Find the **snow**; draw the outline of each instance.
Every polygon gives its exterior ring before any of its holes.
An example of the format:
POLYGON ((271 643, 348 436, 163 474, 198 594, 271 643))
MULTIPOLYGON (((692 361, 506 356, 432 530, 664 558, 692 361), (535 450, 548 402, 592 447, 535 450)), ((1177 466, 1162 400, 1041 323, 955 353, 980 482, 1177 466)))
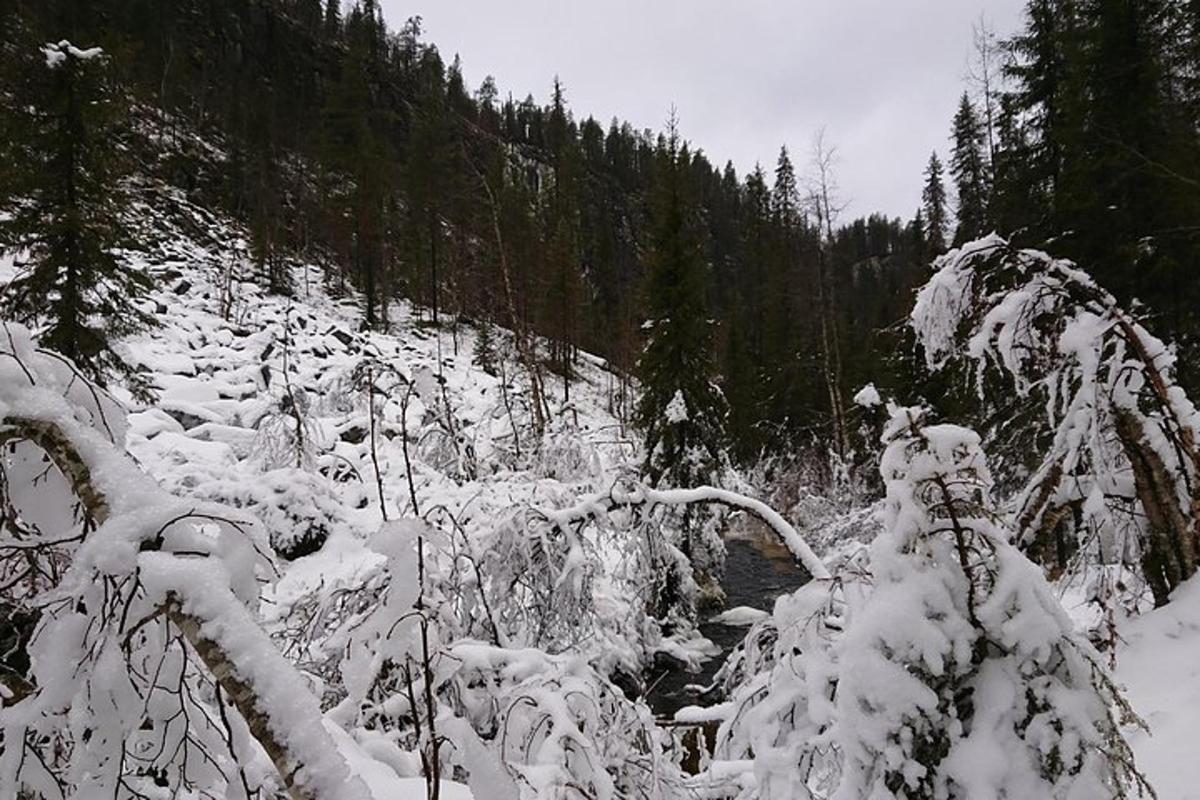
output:
MULTIPOLYGON (((372 800, 427 800, 427 785, 424 777, 401 777, 390 767, 370 755, 367 749, 355 740, 341 728, 326 719, 323 726, 332 738, 339 752, 354 773, 360 777, 366 785, 372 800)), ((474 796, 467 787, 459 783, 444 780, 440 782, 439 797, 443 800, 475 800, 474 796)))
MULTIPOLYGON (((646 705, 627 700, 607 675, 633 672, 659 652, 691 664, 713 654, 711 643, 686 632, 668 637, 645 612, 645 528, 635 524, 646 508, 715 502, 755 513, 817 580, 777 601, 773 612, 730 608, 715 621, 748 628, 746 641, 721 674, 728 695, 712 706, 684 708, 677 723, 721 723, 715 760, 688 786, 703 797, 808 798, 797 764, 830 781, 814 797, 846 778, 850 785, 881 764, 914 784, 929 770, 910 749, 933 718, 954 734, 938 780, 954 779, 969 797, 1109 797, 1087 781, 1104 770, 1083 758, 1070 796, 1038 778, 1030 741, 1038 738, 1069 758, 1094 739, 1103 711, 1087 688, 1083 666, 1095 658, 1036 569, 1013 549, 995 511, 984 507, 972 521, 990 578, 970 616, 958 554, 927 532, 942 521, 913 487, 949 472, 962 477, 963 504, 990 494, 990 478, 977 435, 953 425, 921 425, 923 439, 889 448, 881 466, 890 493, 880 516, 891 530, 870 549, 850 548, 831 570, 790 518, 750 495, 712 487, 654 490, 636 483, 637 436, 609 411, 608 375, 594 359, 582 358, 570 408, 554 409, 547 438, 535 452, 528 427, 506 415, 506 402, 525 393, 521 374, 498 380, 470 365, 474 331, 431 331, 411 304, 392 306, 390 333, 362 332, 357 309, 325 295, 317 269, 296 270, 297 299, 267 296, 250 280, 244 240, 238 230, 177 198, 142 211, 165 236, 154 251, 130 256, 148 268, 180 274, 153 297, 168 308, 161 327, 126 344, 161 393, 157 402, 122 413, 115 399, 92 395, 15 325, 11 350, 39 376, 31 392, 14 358, 0 359, 0 413, 55 421, 76 438, 98 486, 113 498, 113 516, 72 553, 76 567, 49 601, 62 600, 33 651, 43 698, 0 712, 5 735, 78 736, 96 718, 117 732, 76 749, 74 775, 101 774, 124 737, 137 738, 142 702, 122 665, 119 630, 94 627, 109 590, 136 575, 142 591, 130 614, 136 619, 170 597, 234 658, 280 735, 307 765, 298 778, 329 796, 378 800, 423 799, 419 748, 395 721, 411 711, 391 668, 423 653, 415 599, 423 592, 445 759, 471 784, 442 783, 446 800, 556 798, 575 785, 594 798, 690 796, 646 705), (970 730, 945 716, 937 680, 976 692, 970 730), (193 215, 217 244, 193 241, 169 214, 193 215), (971 653, 982 629, 998 653, 973 672, 971 653), (1028 695, 1052 710, 1027 719, 1020 699, 1028 695), (218 300, 228 278, 242 300, 228 310, 218 300), (657 795, 630 782, 654 775, 657 795), (151 481, 112 446, 126 447, 151 481), (218 507, 223 523, 198 520, 218 507)), ((1115 676, 1152 730, 1123 729, 1163 800, 1200 800, 1200 763, 1190 756, 1200 723, 1200 582, 1192 580, 1161 610, 1123 622, 1115 676)), ((919 298, 927 359, 949 359, 976 277, 944 268, 919 298)), ((1089 376, 1110 321, 1084 314, 1070 319, 1052 344, 1089 376)), ((251 786, 277 792, 275 771, 242 727, 232 734, 251 786)), ((162 658, 172 679, 198 680, 152 624, 130 658, 162 658)), ((972 340, 973 354, 1021 369, 1019 336, 972 340)), ((925 412, 896 407, 886 436, 903 437, 925 412)), ((1063 401, 1072 421, 1060 435, 1086 437, 1081 409, 1063 401)), ((1181 419, 1196 420, 1195 409, 1176 391, 1170 406, 1181 419)), ((1092 485, 1084 513, 1099 514, 1107 487, 1092 485)), ((16 767, 13 749, 0 757, 0 792, 16 767)), ((864 409, 884 404, 870 383, 854 399, 864 409)), ((672 423, 688 418, 681 392, 667 408, 672 423)), ((46 58, 97 57, 64 44, 46 58)), ((1149 339, 1153 363, 1170 363, 1170 350, 1149 339)), ((1016 314, 1014 302, 996 308, 991 325, 1016 314)), ((185 711, 211 721, 212 706, 197 702, 185 711)), ((173 718, 179 706, 154 710, 155 725, 173 718)), ((1003 244, 994 238, 964 251, 985 252, 1003 244)), ((219 737, 204 742, 215 753, 227 750, 219 737)), ((191 769, 208 769, 193 749, 191 769)))
POLYGON ((675 424, 686 421, 689 417, 686 401, 681 390, 677 390, 664 410, 666 418, 670 423, 675 424))
POLYGON ((53 69, 59 67, 70 58, 86 62, 103 56, 103 50, 98 47, 82 49, 76 47, 66 40, 62 40, 56 44, 48 44, 42 47, 42 51, 45 57, 47 67, 53 69))
POLYGON ((749 626, 770 617, 770 613, 750 607, 741 606, 729 609, 712 618, 712 622, 733 626, 749 626))
POLYGON ((1200 577, 1193 577, 1174 592, 1168 605, 1127 622, 1120 631, 1123 641, 1117 656, 1116 679, 1126 687, 1129 702, 1149 727, 1149 733, 1134 728, 1128 734, 1138 762, 1163 800, 1200 800, 1200 759, 1196 758, 1196 744, 1200 739, 1200 577))
MULTIPOLYGON (((597 490, 637 454, 619 421, 605 410, 609 373, 584 359, 569 416, 556 417, 541 452, 530 446, 531 430, 514 427, 504 412, 506 396, 521 396, 520 378, 501 382, 470 367, 471 331, 451 332, 430 332, 407 304, 392 307, 393 334, 348 334, 361 326, 356 308, 329 300, 318 287, 301 302, 263 295, 251 282, 238 288, 243 303, 225 315, 219 307, 219 283, 231 263, 249 269, 239 233, 177 198, 142 209, 157 234, 153 251, 129 256, 152 270, 171 269, 180 274, 155 293, 154 301, 168 308, 161 327, 124 345, 161 393, 156 403, 126 415, 112 401, 96 400, 53 358, 38 354, 24 332, 10 325, 16 355, 38 375, 39 390, 31 395, 15 358, 0 359, 0 412, 53 420, 90 443, 83 453, 98 457, 93 474, 100 488, 120 498, 119 515, 91 535, 74 556, 80 574, 62 588, 88 598, 81 608, 101 609, 112 584, 92 571, 118 579, 138 569, 144 585, 131 617, 173 592, 188 612, 207 619, 203 632, 234 652, 293 745, 311 766, 300 779, 324 784, 326 796, 357 797, 319 723, 312 673, 300 675, 258 625, 276 633, 306 609, 377 585, 384 569, 396 576, 396 586, 416 586, 415 571, 397 550, 397 528, 367 543, 385 512, 394 519, 410 506, 406 474, 411 463, 416 501, 466 537, 451 544, 439 531, 427 568, 455 561, 464 546, 484 559, 497 520, 597 490), (168 526, 162 552, 140 552, 164 519, 212 508, 215 501, 227 506, 216 512, 252 533, 257 547, 269 551, 261 533, 284 545, 286 534, 311 529, 329 537, 291 565, 270 564, 237 549, 237 535, 215 537, 189 525, 168 526), (291 414, 282 409, 284 347, 290 347, 289 381, 305 399, 305 442, 295 441, 291 414), (370 436, 364 395, 355 385, 358 367, 368 357, 377 365, 376 435, 370 436), (101 437, 128 445, 131 455, 174 496, 150 485, 128 460, 101 459, 101 437), (411 376, 421 387, 405 407, 389 376, 411 376), (195 242, 171 215, 192 215, 212 235, 195 242), (269 461, 299 452, 305 468, 271 468, 269 461), (382 481, 382 498, 374 489, 373 443, 382 481), (205 553, 218 554, 231 572, 210 562, 205 553), (197 553, 181 560, 165 550, 197 553)), ((43 697, 0 721, 5 726, 38 719, 39 709, 75 709, 122 668, 78 665, 85 638, 111 635, 106 628, 86 633, 86 617, 64 613, 36 648, 43 697)), ((375 760, 374 766, 358 762, 377 795, 424 797, 424 783, 401 767, 416 758, 410 743, 382 742, 350 716, 347 723, 375 760)), ((620 576, 589 575, 593 607, 612 621, 613 645, 643 636, 652 644, 658 634, 650 627, 635 634, 625 627, 637 602, 614 583, 620 576)), ((635 707, 588 669, 586 657, 601 663, 621 650, 600 638, 557 667, 565 675, 589 675, 579 687, 628 713, 635 707)), ((252 787, 278 779, 243 730, 233 731, 250 753, 244 764, 252 787)), ((75 748, 81 770, 103 771, 115 740, 93 738, 88 748, 75 748)), ((200 785, 219 786, 199 751, 187 750, 189 769, 200 785)), ((300 651, 325 660, 340 646, 317 639, 300 651)), ((392 591, 386 613, 403 613, 414 595, 392 591)), ((604 769, 619 772, 629 747, 614 747, 604 769)), ((488 775, 480 748, 491 753, 491 744, 477 746, 471 771, 488 775)), ((551 781, 552 752, 530 766, 551 781)), ((121 729, 136 738, 137 714, 126 709, 121 729)), ((443 797, 469 798, 463 786, 445 783, 443 797)), ((0 794, 15 763, 0 759, 0 794)), ((492 773, 492 789, 511 768, 496 761, 492 773)), ((37 726, 70 731, 49 714, 37 726)), ((184 712, 199 720, 210 711, 193 706, 184 712)), ((227 750, 219 740, 206 743, 213 753, 227 750)), ((510 601, 498 586, 491 602, 510 601)), ((513 525, 511 535, 527 536, 525 527, 513 525)), ((618 566, 615 537, 607 546, 618 566)), ((63 488, 51 479, 39 491, 63 488)), ((119 693, 121 706, 138 700, 119 693)), ((455 743, 469 745, 463 729, 455 743)), ((603 770, 591 779, 604 786, 603 770)))
POLYGON ((883 405, 883 399, 873 383, 868 383, 860 389, 853 399, 854 403, 863 408, 872 409, 883 405))

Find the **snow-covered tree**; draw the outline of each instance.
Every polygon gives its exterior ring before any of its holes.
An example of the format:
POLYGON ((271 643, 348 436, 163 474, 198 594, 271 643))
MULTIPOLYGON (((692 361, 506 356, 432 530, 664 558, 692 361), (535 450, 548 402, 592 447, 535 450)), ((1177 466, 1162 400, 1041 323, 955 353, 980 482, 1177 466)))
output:
POLYGON ((638 365, 643 391, 637 411, 637 421, 645 435, 646 455, 645 471, 652 484, 674 488, 714 483, 723 470, 726 407, 723 396, 715 383, 711 328, 706 299, 706 269, 696 215, 697 207, 689 173, 691 157, 686 145, 680 143, 673 121, 668 140, 661 144, 658 159, 660 183, 654 201, 654 232, 647 260, 649 275, 647 294, 650 316, 644 327, 648 338, 638 365))
POLYGON ((118 340, 151 324, 151 319, 137 303, 150 290, 150 275, 120 259, 118 251, 137 242, 127 218, 132 201, 127 185, 130 169, 125 149, 129 107, 120 87, 115 83, 107 55, 99 48, 81 48, 62 40, 20 60, 24 67, 7 102, 0 138, 0 157, 4 164, 0 184, 0 244, 0 252, 24 254, 28 263, 0 293, 0 306, 9 318, 42 329, 42 343, 73 360, 86 376, 101 383, 116 376, 131 379, 130 387, 144 393, 148 388, 116 348, 118 340))
MULTIPOLYGON (((645 325, 647 341, 638 365, 643 391, 635 419, 644 434, 645 450, 644 470, 651 485, 673 489, 721 482, 725 468, 725 425, 727 409, 723 394, 715 384, 711 324, 707 307, 706 273, 691 174, 691 156, 686 144, 680 142, 674 119, 657 155, 659 179, 653 203, 653 235, 647 259, 649 275, 647 294, 650 316, 645 325)), ((678 531, 678 548, 691 563, 701 584, 709 593, 718 594, 724 563, 724 547, 712 517, 699 518, 686 508, 683 513, 657 523, 678 531)), ((683 581, 671 563, 665 563, 661 612, 689 608, 697 600, 680 585, 683 581)))
MULTIPOLYGON (((955 250, 936 262, 936 274, 920 292, 910 321, 933 371, 960 364, 974 374, 982 405, 994 405, 994 397, 1017 395, 1018 406, 1007 413, 1024 413, 1027 420, 1018 448, 1036 455, 1033 471, 1015 500, 1014 525, 1018 543, 1058 569, 1097 563, 1138 565, 1158 605, 1166 602, 1172 590, 1196 571, 1199 562, 1200 448, 1196 445, 1200 416, 1175 377, 1175 354, 1073 263, 1035 251, 1019 249, 993 236, 955 250)), ((1003 468, 1017 475, 1022 464, 1004 463, 1003 468)))
POLYGON ((1114 714, 1127 708, 1091 645, 1077 633, 1038 568, 1010 544, 1011 533, 998 518, 991 500, 991 479, 976 433, 951 425, 927 425, 921 409, 896 409, 885 437, 887 447, 880 467, 887 486, 885 533, 870 548, 873 589, 839 645, 840 675, 836 703, 844 763, 837 797, 847 800, 894 798, 1122 798, 1145 788, 1114 714))
POLYGON ((1010 543, 1011 533, 991 503, 992 482, 977 434, 954 425, 927 425, 923 409, 893 408, 881 469, 887 490, 882 533, 868 550, 844 564, 833 582, 817 582, 778 602, 772 619, 752 631, 737 669, 746 677, 723 707, 718 756, 730 760, 753 758, 754 780, 740 797, 863 800, 1017 798, 1124 798, 1147 791, 1119 725, 1134 719, 1093 648, 1075 629, 1038 568, 1010 543))

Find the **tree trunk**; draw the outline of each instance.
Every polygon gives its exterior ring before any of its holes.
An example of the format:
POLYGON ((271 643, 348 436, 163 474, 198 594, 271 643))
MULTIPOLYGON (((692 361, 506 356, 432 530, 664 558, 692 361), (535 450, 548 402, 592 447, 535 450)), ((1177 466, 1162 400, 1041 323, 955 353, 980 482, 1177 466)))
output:
POLYGON ((1157 606, 1166 605, 1171 591, 1196 572, 1198 555, 1196 535, 1178 501, 1175 483, 1158 453, 1146 443, 1143 424, 1134 414, 1126 410, 1118 410, 1116 414, 1118 436, 1132 466, 1137 495, 1147 519, 1148 531, 1145 540, 1141 543, 1143 570, 1149 583, 1157 606))

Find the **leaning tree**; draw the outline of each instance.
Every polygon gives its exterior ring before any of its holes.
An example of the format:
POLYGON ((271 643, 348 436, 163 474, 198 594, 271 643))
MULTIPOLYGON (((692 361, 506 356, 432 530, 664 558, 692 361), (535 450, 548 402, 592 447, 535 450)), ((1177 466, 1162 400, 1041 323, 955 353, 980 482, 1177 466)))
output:
POLYGON ((214 796, 213 787, 237 786, 230 797, 281 788, 297 800, 368 799, 368 789, 348 766, 322 720, 320 704, 299 672, 279 652, 258 621, 259 577, 272 566, 265 538, 254 525, 220 507, 177 498, 164 491, 124 453, 125 419, 118 404, 81 376, 73 362, 37 346, 26 328, 5 323, 0 331, 0 587, 3 591, 0 639, 7 645, 0 659, 0 797, 77 797, 214 796))
POLYGON ((1175 354, 1079 267, 1041 252, 1014 247, 994 235, 948 253, 935 263, 936 273, 919 294, 910 322, 932 371, 960 367, 975 379, 980 403, 986 407, 1014 397, 1029 421, 1018 440, 1025 455, 1036 457, 1030 475, 1011 470, 1021 482, 1012 511, 1017 542, 1054 570, 1129 563, 1147 582, 1156 604, 1166 603, 1172 590, 1196 571, 1200 556, 1200 455, 1197 411, 1175 377, 1175 354))

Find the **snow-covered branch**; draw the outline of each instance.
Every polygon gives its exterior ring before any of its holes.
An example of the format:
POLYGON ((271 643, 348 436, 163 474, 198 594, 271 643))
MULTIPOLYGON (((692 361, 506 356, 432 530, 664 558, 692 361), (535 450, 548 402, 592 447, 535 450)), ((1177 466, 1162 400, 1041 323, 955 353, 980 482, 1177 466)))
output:
POLYGON ((681 506, 695 504, 715 504, 751 513, 767 524, 815 580, 826 580, 831 577, 828 569, 796 529, 777 512, 761 501, 729 490, 708 486, 685 489, 654 489, 640 484, 627 489, 616 486, 608 493, 588 498, 570 508, 541 512, 562 529, 574 520, 606 513, 618 508, 665 506, 681 506))

